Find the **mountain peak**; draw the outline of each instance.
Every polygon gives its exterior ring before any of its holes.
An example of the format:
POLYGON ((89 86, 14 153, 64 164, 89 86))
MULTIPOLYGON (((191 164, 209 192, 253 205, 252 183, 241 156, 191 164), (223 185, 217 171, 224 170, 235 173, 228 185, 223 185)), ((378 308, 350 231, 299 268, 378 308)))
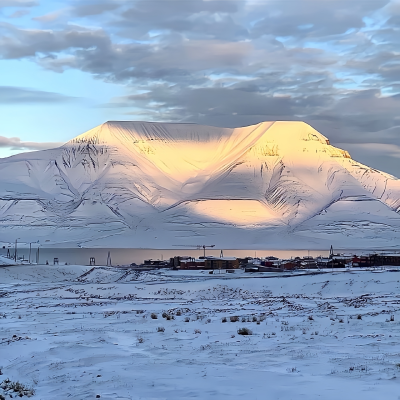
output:
POLYGON ((395 247, 400 239, 400 180, 355 162, 347 152, 331 145, 326 137, 304 122, 296 121, 276 121, 235 128, 225 128, 183 123, 158 123, 139 121, 109 121, 73 139, 61 148, 10 157, 0 162, 0 240, 8 237, 10 229, 23 240, 30 241, 32 234, 50 238, 51 243, 86 244, 87 247, 102 245, 109 247, 170 247, 177 243, 196 243, 206 238, 222 248, 304 247, 317 248, 330 246, 360 248, 367 246, 395 247))

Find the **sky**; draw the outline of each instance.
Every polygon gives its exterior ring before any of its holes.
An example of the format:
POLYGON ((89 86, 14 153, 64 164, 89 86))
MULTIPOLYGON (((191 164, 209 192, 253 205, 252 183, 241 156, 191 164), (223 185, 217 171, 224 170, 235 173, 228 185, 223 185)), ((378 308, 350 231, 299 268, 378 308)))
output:
POLYGON ((331 143, 348 151, 357 161, 400 177, 400 0, 79 0, 0 0, 0 157, 57 146, 88 130, 109 120, 137 120, 167 122, 189 122, 216 126, 235 127, 276 120, 304 120, 330 139, 331 143))

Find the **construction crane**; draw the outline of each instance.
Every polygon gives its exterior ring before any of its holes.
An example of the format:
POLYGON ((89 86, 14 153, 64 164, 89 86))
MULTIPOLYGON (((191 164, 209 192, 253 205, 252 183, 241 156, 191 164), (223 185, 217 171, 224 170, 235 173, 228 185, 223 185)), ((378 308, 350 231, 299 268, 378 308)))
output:
POLYGON ((205 257, 205 252, 206 248, 212 248, 216 246, 214 245, 173 245, 176 247, 187 247, 196 248, 198 250, 203 249, 204 253, 204 259, 205 257))

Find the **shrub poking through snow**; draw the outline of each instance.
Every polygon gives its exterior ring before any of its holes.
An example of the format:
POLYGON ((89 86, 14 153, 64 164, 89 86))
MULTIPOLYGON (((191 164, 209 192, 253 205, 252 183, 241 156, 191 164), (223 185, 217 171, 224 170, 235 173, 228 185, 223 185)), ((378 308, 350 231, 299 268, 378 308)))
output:
POLYGON ((163 312, 162 315, 163 318, 167 318, 168 314, 169 313, 163 312))
POLYGON ((239 317, 237 316, 230 316, 230 322, 238 322, 239 321, 239 317))
POLYGON ((164 332, 165 330, 165 328, 161 326, 160 325, 157 329, 157 332, 164 332))
POLYGON ((190 318, 189 317, 185 317, 185 321, 184 319, 185 322, 190 322, 190 318))
POLYGON ((141 337, 139 337, 137 338, 138 342, 139 343, 143 343, 144 341, 145 340, 141 337))
POLYGON ((0 384, 0 388, 1 388, 5 391, 11 392, 12 390, 15 394, 15 398, 17 396, 21 397, 25 396, 30 397, 34 395, 35 393, 34 389, 28 387, 22 384, 18 381, 14 382, 9 380, 10 379, 6 379, 0 384))
POLYGON ((390 322, 393 322, 394 320, 394 315, 391 315, 390 320, 390 322))
POLYGON ((223 323, 227 322, 227 318, 225 317, 222 318, 222 323, 223 323))
POLYGON ((360 313, 357 317, 358 320, 362 320, 362 317, 360 313))
POLYGON ((314 319, 312 315, 309 315, 308 318, 308 320, 313 321, 314 319))
POLYGON ((181 316, 182 314, 181 310, 177 310, 176 313, 177 316, 181 316))
POLYGON ((151 313, 151 318, 153 319, 157 319, 158 317, 156 313, 151 313))
POLYGON ((196 334, 201 334, 201 330, 199 329, 195 329, 194 332, 196 334))
POLYGON ((252 335, 252 331, 249 329, 244 327, 239 329, 238 329, 237 333, 240 335, 252 335))
POLYGON ((253 316, 252 319, 253 322, 257 322, 257 317, 255 316, 253 316))

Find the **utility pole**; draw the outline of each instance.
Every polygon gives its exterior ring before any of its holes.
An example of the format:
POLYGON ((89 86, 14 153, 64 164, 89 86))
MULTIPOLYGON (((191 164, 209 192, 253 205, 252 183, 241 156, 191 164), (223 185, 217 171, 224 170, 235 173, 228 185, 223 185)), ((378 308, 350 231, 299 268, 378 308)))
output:
MULTIPOLYGON (((203 247, 203 255, 205 260, 205 249, 208 248, 212 248, 216 246, 214 245, 208 245, 210 246, 206 245, 202 245, 201 247, 203 247)), ((198 247, 200 247, 199 245, 198 247)))
POLYGON ((15 241, 15 250, 14 259, 16 263, 17 261, 17 238, 15 241))
POLYGON ((205 253, 206 248, 212 248, 216 246, 214 245, 174 245, 172 246, 183 247, 194 247, 200 250, 202 247, 203 249, 203 258, 205 259, 206 256, 205 253))
POLYGON ((29 258, 29 265, 31 262, 31 244, 33 243, 30 243, 29 258))

